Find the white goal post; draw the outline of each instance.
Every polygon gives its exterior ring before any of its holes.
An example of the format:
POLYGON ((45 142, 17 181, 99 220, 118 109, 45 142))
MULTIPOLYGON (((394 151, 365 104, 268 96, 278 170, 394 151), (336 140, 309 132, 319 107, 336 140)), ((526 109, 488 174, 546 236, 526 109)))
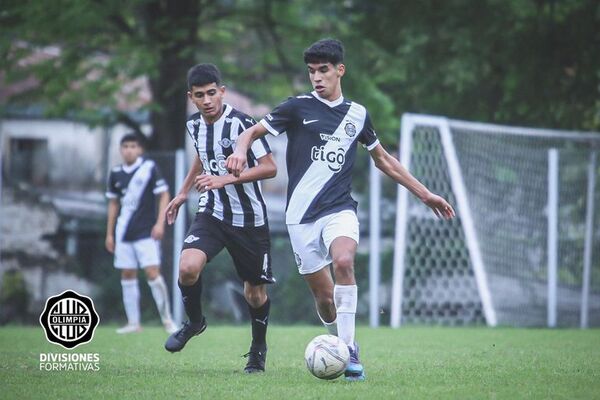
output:
POLYGON ((403 114, 401 127, 400 162, 434 192, 448 199, 456 209, 457 217, 451 221, 438 220, 431 211, 401 186, 398 190, 392 288, 391 325, 398 328, 403 322, 451 324, 484 323, 488 325, 535 326, 575 326, 600 325, 600 283, 591 278, 600 276, 599 248, 600 194, 595 183, 598 173, 597 152, 600 147, 600 134, 596 133, 514 127, 454 120, 436 116, 403 114))

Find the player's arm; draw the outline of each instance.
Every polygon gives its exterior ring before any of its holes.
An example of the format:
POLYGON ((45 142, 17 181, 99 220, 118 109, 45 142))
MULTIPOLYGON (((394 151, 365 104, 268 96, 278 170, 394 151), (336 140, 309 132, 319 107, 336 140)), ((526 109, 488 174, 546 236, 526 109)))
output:
POLYGON ((170 197, 168 190, 166 190, 158 194, 159 199, 158 204, 158 213, 156 222, 151 232, 151 237, 156 240, 161 240, 164 235, 164 229, 166 214, 166 209, 169 203, 170 197))
POLYGON ((197 175, 201 174, 204 171, 200 160, 198 157, 194 157, 194 161, 187 174, 180 190, 173 199, 169 202, 164 211, 164 214, 169 225, 173 224, 178 214, 179 207, 186 202, 189 191, 194 185, 194 181, 197 175))
POLYGON ((233 153, 226 159, 226 167, 230 174, 237 178, 242 174, 247 164, 247 154, 248 150, 254 141, 264 136, 269 132, 267 130, 260 122, 247 129, 239 135, 236 141, 236 147, 233 153))
POLYGON ((276 177, 277 168, 274 160, 272 154, 269 153, 258 159, 258 164, 254 167, 243 170, 237 177, 233 174, 229 174, 221 176, 209 175, 200 175, 195 178, 195 188, 200 191, 219 189, 229 184, 239 184, 276 177))
POLYGON ((437 217, 449 219, 456 215, 451 205, 443 198, 431 192, 406 169, 397 159, 392 156, 379 144, 369 152, 377 168, 397 182, 405 187, 425 204, 431 208, 437 217))
POLYGON ((119 200, 116 198, 110 198, 108 202, 107 223, 107 228, 105 242, 105 247, 110 253, 114 253, 115 245, 115 239, 114 234, 116 221, 120 206, 119 205, 119 200))

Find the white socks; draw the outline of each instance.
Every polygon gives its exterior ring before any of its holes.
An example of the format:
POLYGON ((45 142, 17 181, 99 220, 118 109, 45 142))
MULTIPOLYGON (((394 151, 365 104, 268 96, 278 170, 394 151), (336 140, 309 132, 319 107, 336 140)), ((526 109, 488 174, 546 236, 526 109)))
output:
POLYGON ((156 279, 148 281, 154 299, 162 321, 164 323, 168 323, 172 321, 168 293, 167 288, 164 280, 161 274, 156 279))
POLYGON ((337 325, 338 337, 344 341, 349 346, 354 348, 355 330, 355 317, 357 306, 357 285, 335 285, 334 287, 334 302, 336 307, 337 317, 337 325))
POLYGON ((130 280, 121 280, 123 302, 129 325, 140 325, 140 314, 139 301, 140 295, 138 283, 138 279, 134 279, 130 280))
POLYGON ((337 322, 337 318, 330 322, 326 322, 321 316, 317 308, 317 313, 320 319, 323 324, 327 329, 329 334, 336 336, 338 336, 337 322))

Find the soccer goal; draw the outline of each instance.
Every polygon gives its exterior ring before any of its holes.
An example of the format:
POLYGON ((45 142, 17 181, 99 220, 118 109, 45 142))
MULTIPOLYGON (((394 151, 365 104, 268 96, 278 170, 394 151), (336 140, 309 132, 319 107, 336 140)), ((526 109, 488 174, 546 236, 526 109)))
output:
POLYGON ((476 323, 517 326, 600 326, 600 191, 595 184, 598 175, 597 152, 600 147, 600 134, 515 127, 461 121, 425 115, 406 114, 402 116, 400 157, 403 165, 430 189, 448 199, 456 209, 457 217, 451 221, 438 220, 431 211, 401 186, 398 191, 391 315, 391 326, 397 327, 404 323, 437 323, 453 325, 476 323))

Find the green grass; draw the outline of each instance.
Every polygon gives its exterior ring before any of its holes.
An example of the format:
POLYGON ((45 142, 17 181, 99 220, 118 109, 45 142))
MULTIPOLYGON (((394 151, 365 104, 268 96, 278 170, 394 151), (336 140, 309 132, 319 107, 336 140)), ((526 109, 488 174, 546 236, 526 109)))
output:
POLYGON ((600 331, 515 329, 407 327, 399 330, 359 328, 357 335, 362 347, 362 357, 368 377, 365 383, 349 383, 342 380, 322 381, 312 377, 304 367, 303 354, 306 343, 314 336, 324 332, 320 327, 270 327, 267 369, 266 374, 249 376, 242 373, 245 360, 239 357, 248 350, 250 327, 212 326, 200 336, 193 339, 180 354, 169 354, 162 348, 166 335, 160 328, 147 328, 140 334, 121 336, 114 333, 114 327, 103 326, 97 329, 94 340, 72 351, 82 353, 97 352, 101 356, 99 372, 47 372, 39 370, 39 353, 44 352, 69 352, 61 347, 47 343, 40 327, 9 327, 0 329, 0 399, 141 398, 164 399, 379 399, 496 399, 545 398, 583 399, 600 398, 600 331))

